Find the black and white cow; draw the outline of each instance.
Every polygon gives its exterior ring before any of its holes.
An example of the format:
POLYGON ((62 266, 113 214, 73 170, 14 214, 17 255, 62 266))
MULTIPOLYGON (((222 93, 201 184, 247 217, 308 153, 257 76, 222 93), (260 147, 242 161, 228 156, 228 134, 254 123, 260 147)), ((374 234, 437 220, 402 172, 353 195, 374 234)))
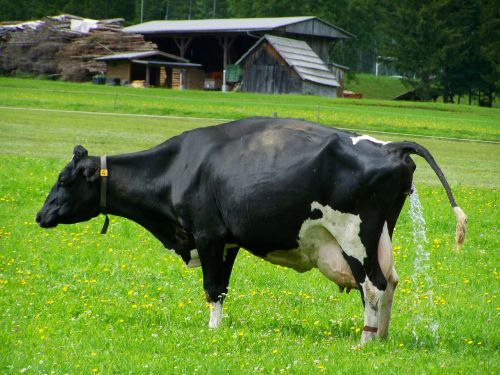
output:
POLYGON ((364 327, 361 342, 387 335, 394 292, 398 279, 394 266, 391 239, 397 220, 407 195, 411 193, 415 165, 409 155, 414 154, 424 157, 441 180, 457 218, 457 243, 462 244, 465 235, 466 217, 456 204, 448 184, 439 167, 425 148, 412 142, 382 142, 368 136, 362 136, 299 120, 285 119, 251 118, 186 132, 146 151, 109 157, 90 156, 82 146, 75 146, 73 160, 63 169, 36 218, 39 225, 45 228, 85 221, 104 213, 125 217, 143 226, 167 247, 180 255, 188 267, 202 266, 204 291, 211 306, 209 327, 219 327, 222 314, 222 304, 227 290, 232 267, 240 247, 270 262, 305 272, 315 267, 342 289, 360 289, 364 307, 364 327))

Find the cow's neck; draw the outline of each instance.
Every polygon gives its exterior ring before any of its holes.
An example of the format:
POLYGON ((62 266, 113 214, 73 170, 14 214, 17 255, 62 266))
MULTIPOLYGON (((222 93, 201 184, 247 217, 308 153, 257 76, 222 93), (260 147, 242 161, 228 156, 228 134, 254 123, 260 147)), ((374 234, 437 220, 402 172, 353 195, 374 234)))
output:
POLYGON ((157 152, 153 157, 146 152, 108 157, 107 161, 109 173, 107 191, 107 212, 113 215, 125 217, 139 224, 156 236, 165 246, 171 248, 182 247, 182 244, 177 243, 175 236, 175 226, 177 221, 174 216, 169 197, 170 187, 167 176, 168 170, 168 158, 163 158, 157 152), (155 165, 161 159, 161 164, 155 165))

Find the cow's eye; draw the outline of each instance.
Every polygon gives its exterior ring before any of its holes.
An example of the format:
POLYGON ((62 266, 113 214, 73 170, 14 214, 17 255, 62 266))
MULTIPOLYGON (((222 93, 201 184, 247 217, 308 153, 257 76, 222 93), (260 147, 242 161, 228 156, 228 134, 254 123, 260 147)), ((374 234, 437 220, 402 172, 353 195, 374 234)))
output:
POLYGON ((58 182, 60 186, 63 186, 67 183, 67 179, 66 178, 61 176, 61 178, 60 176, 58 182))

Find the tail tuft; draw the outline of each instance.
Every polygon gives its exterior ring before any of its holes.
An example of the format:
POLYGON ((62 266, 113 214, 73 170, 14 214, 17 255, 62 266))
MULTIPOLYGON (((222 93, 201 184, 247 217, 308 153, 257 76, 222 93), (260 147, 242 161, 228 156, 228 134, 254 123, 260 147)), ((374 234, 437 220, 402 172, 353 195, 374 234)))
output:
POLYGON ((464 242, 466 234, 467 218, 466 214, 464 212, 460 207, 456 206, 454 207, 453 207, 457 222, 456 227, 456 250, 459 251, 461 247, 464 242))

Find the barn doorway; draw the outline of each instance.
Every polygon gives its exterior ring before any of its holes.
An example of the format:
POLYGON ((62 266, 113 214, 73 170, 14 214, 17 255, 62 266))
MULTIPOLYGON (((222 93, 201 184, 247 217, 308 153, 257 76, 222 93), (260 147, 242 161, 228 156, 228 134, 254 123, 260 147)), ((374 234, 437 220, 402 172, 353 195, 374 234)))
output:
POLYGON ((133 63, 131 66, 131 81, 143 81, 148 86, 156 87, 160 86, 160 67, 156 66, 151 66, 147 64, 143 64, 133 63))

